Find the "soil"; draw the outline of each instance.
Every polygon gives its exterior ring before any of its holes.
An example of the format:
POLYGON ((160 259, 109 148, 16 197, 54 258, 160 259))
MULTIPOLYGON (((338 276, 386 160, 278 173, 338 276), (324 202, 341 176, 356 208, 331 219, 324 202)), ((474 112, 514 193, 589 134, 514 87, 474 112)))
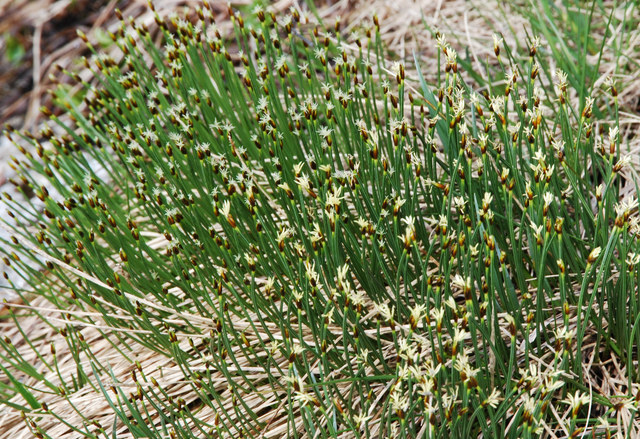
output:
MULTIPOLYGON (((49 82, 48 77, 56 62, 63 61, 81 54, 84 49, 77 41, 76 29, 89 29, 96 22, 110 2, 106 0, 62 0, 56 1, 46 0, 33 1, 19 0, 11 2, 4 7, 0 6, 0 105, 0 124, 9 123, 16 127, 30 128, 36 125, 39 119, 39 106, 30 105, 37 99, 41 104, 47 104, 45 91, 49 82), (9 41, 22 56, 12 56, 8 49, 9 41)), ((116 1, 115 7, 124 8, 132 1, 116 1)))

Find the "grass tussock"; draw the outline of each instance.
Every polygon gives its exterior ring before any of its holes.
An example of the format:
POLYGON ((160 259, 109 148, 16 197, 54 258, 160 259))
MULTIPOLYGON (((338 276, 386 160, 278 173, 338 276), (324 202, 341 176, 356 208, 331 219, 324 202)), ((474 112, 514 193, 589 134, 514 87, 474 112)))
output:
POLYGON ((223 38, 209 6, 166 18, 154 15, 163 41, 154 40, 144 24, 124 22, 111 36, 123 59, 106 54, 86 41, 92 56, 82 60, 98 84, 65 70, 84 90, 73 96, 61 85, 54 95, 69 123, 45 108, 50 123, 37 134, 7 130, 23 155, 15 161, 17 190, 35 195, 28 204, 4 193, 12 236, 3 248, 5 265, 17 270, 34 289, 5 314, 0 349, 0 434, 45 437, 399 437, 559 437, 637 435, 639 306, 636 292, 640 259, 637 202, 627 172, 630 161, 623 148, 619 122, 619 85, 614 77, 576 89, 574 74, 548 64, 539 37, 530 37, 511 48, 496 34, 491 45, 491 71, 502 80, 489 82, 435 30, 435 55, 409 64, 386 61, 379 17, 345 35, 339 21, 325 29, 295 9, 280 15, 259 7, 245 15, 229 10, 235 38, 223 38), (436 75, 424 78, 422 65, 437 64, 436 75))

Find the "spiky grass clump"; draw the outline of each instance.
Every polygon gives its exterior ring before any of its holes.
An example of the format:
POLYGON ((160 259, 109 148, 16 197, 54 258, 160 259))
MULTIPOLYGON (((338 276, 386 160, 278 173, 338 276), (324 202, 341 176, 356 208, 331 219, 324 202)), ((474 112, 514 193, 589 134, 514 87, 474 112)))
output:
MULTIPOLYGON (((81 107, 61 92, 58 96, 75 128, 50 115, 62 134, 49 127, 36 136, 12 132, 37 148, 17 163, 23 180, 16 185, 40 199, 20 205, 4 194, 15 220, 5 259, 33 285, 1 346, 0 398, 7 414, 0 432, 17 433, 19 413, 36 437, 136 437, 528 437, 637 431, 629 416, 637 411, 638 318, 638 229, 634 201, 618 199, 625 163, 616 126, 594 131, 591 98, 579 110, 568 106, 566 78, 559 71, 553 116, 541 110, 546 91, 538 88, 537 39, 530 42, 526 65, 511 64, 497 39, 495 51, 507 81, 505 87, 480 97, 463 79, 454 50, 440 36, 439 48, 443 61, 440 83, 410 93, 403 64, 385 65, 376 21, 351 41, 312 26, 295 10, 281 20, 259 8, 247 21, 232 12, 236 40, 224 42, 205 7, 192 19, 157 20, 165 35, 160 49, 142 26, 124 27, 113 39, 125 56, 120 62, 96 52, 87 62, 101 86, 85 85, 81 107), (613 401, 585 384, 607 374, 612 363, 626 370, 625 392, 613 401), (52 330, 29 335, 28 327, 41 318, 52 330)), ((607 98, 615 105, 615 86, 607 98)))

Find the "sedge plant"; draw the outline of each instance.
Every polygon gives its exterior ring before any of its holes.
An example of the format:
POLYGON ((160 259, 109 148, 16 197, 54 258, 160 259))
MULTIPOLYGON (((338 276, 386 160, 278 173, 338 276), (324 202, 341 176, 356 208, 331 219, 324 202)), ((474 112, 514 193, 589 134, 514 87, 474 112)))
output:
POLYGON ((83 61, 96 80, 90 83, 69 71, 82 88, 82 100, 71 99, 62 87, 55 92, 61 111, 44 110, 51 123, 37 134, 7 130, 23 155, 12 163, 20 172, 14 186, 31 198, 26 203, 5 192, 11 238, 3 244, 4 261, 31 286, 4 318, 15 330, 0 340, 0 434, 27 432, 37 437, 262 438, 417 438, 522 437, 639 434, 631 420, 638 409, 638 361, 640 308, 636 294, 640 259, 636 198, 620 198, 627 165, 617 127, 595 124, 594 104, 617 105, 615 83, 610 81, 577 112, 566 98, 569 86, 565 74, 558 70, 553 91, 541 88, 536 54, 541 40, 529 40, 524 65, 512 66, 500 41, 496 40, 494 61, 504 70, 507 84, 496 93, 477 94, 443 35, 438 35, 438 60, 415 59, 416 80, 409 77, 402 62, 387 62, 377 19, 346 39, 338 30, 314 25, 296 9, 281 18, 259 7, 247 18, 230 10, 235 37, 223 39, 207 3, 190 14, 156 19, 163 36, 160 45, 142 24, 124 22, 112 39, 124 56, 116 60, 86 43, 92 55, 83 61), (596 385, 613 365, 627 372, 614 400, 596 385), (438 63, 438 83, 428 85, 419 71, 424 63, 438 63), (540 104, 551 92, 558 97, 551 113, 540 104), (36 321, 45 327, 36 333, 30 331, 36 321))

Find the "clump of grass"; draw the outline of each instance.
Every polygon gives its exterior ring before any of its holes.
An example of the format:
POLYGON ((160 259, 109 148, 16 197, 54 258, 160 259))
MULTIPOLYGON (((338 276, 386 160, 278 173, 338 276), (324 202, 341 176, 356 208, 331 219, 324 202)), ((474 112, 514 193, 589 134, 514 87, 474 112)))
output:
POLYGON ((71 126, 46 109, 54 125, 36 135, 8 131, 13 139, 30 143, 38 153, 13 161, 20 174, 16 187, 37 197, 20 205, 4 194, 11 213, 12 240, 4 244, 4 263, 17 269, 34 289, 22 295, 26 305, 10 315, 16 325, 15 337, 0 340, 0 399, 13 422, 20 416, 36 437, 243 437, 519 437, 636 434, 637 376, 640 313, 635 292, 639 271, 637 201, 619 198, 628 159, 621 154, 617 125, 594 130, 594 98, 616 105, 615 83, 577 110, 569 105, 566 74, 556 71, 554 112, 545 112, 540 105, 550 91, 539 88, 538 39, 529 40, 525 66, 509 64, 499 38, 493 49, 508 81, 496 94, 478 95, 462 77, 456 53, 439 34, 437 59, 415 62, 441 62, 438 84, 408 80, 403 63, 386 63, 376 19, 349 39, 311 24, 296 10, 280 18, 258 7, 247 19, 230 10, 236 39, 223 41, 206 3, 192 18, 156 18, 165 38, 160 48, 141 24, 124 24, 113 39, 125 56, 119 61, 95 51, 85 62, 101 85, 86 84, 82 105, 57 94, 71 126), (614 401, 597 387, 615 366, 626 379, 614 401), (29 323, 41 319, 52 327, 51 336, 28 334, 29 323), (107 408, 96 414, 82 399, 107 408))

